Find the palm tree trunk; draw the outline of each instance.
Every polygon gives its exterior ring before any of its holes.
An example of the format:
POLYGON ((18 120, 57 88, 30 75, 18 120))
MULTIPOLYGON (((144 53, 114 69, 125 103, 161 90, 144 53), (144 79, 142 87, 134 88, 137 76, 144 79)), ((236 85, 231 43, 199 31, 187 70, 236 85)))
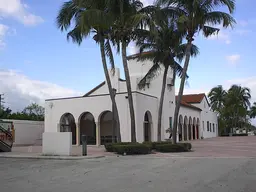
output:
POLYGON ((126 46, 127 48, 125 41, 122 41, 122 58, 124 70, 125 78, 126 78, 126 82, 128 97, 129 108, 130 112, 131 126, 131 140, 132 142, 136 142, 136 134, 135 117, 133 101, 131 86, 129 71, 127 62, 126 53, 126 46))
POLYGON ((162 114, 163 106, 164 96, 166 88, 166 83, 168 68, 168 66, 166 66, 164 70, 163 79, 161 93, 159 105, 158 116, 158 123, 157 136, 157 140, 160 141, 161 141, 161 135, 162 119, 162 114))
POLYGON ((187 43, 186 51, 185 55, 186 55, 185 61, 182 73, 181 83, 180 84, 179 93, 177 99, 177 101, 175 101, 176 105, 174 115, 173 132, 173 143, 176 144, 177 142, 177 128, 178 118, 181 102, 182 97, 184 89, 185 82, 186 78, 187 71, 190 59, 192 43, 192 42, 191 38, 187 43))
POLYGON ((121 142, 120 124, 119 115, 115 98, 113 91, 109 74, 106 61, 106 57, 104 47, 104 40, 101 40, 100 42, 100 46, 102 61, 104 72, 108 88, 110 95, 111 100, 113 105, 113 109, 115 110, 114 116, 115 114, 116 126, 117 138, 117 142, 121 142))

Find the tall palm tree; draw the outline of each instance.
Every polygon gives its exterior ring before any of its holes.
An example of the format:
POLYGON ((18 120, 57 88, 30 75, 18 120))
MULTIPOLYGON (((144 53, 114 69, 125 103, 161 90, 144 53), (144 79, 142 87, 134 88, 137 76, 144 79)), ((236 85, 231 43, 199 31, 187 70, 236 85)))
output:
POLYGON ((133 100, 130 77, 127 59, 127 47, 132 39, 134 30, 135 29, 140 26, 141 22, 145 19, 146 15, 140 11, 144 5, 138 0, 109 0, 108 3, 109 11, 113 13, 116 16, 114 25, 113 25, 111 30, 112 36, 112 40, 116 46, 119 53, 121 48, 122 59, 125 77, 128 96, 128 100, 130 113, 131 125, 131 141, 136 143, 136 129, 135 116, 133 100))
POLYGON ((245 109, 246 107, 246 109, 250 107, 250 100, 251 98, 250 89, 246 87, 242 87, 238 85, 232 85, 230 89, 228 91, 228 97, 232 103, 237 104, 241 104, 245 109))
MULTIPOLYGON (((173 135, 177 134, 177 127, 179 111, 185 83, 186 75, 190 59, 191 54, 190 54, 193 40, 195 36, 198 32, 202 32, 202 33, 206 38, 213 34, 218 33, 219 29, 213 26, 220 24, 225 28, 234 25, 235 21, 232 16, 227 13, 219 11, 215 11, 220 7, 223 6, 228 8, 230 14, 232 14, 235 8, 235 0, 157 0, 157 4, 168 7, 170 11, 170 15, 176 18, 179 29, 186 32, 186 38, 187 42, 186 51, 186 56, 183 69, 182 77, 181 81, 175 109, 174 116, 173 135)), ((177 138, 174 135, 173 142, 176 143, 177 138)))
MULTIPOLYGON (((148 60, 152 60, 153 64, 147 73, 140 81, 138 85, 139 89, 145 89, 147 82, 152 80, 159 75, 159 71, 163 68, 164 69, 163 76, 162 85, 159 103, 158 116, 157 137, 158 141, 161 141, 162 116, 164 96, 165 95, 167 74, 170 67, 172 68, 173 76, 173 86, 175 83, 175 79, 176 75, 181 75, 183 69, 178 62, 182 60, 184 56, 185 50, 185 45, 181 44, 182 42, 182 35, 176 30, 174 25, 161 22, 161 25, 157 25, 155 30, 151 31, 147 30, 138 30, 137 33, 138 37, 136 45, 140 48, 140 53, 135 55, 134 58, 136 58, 140 61, 148 60)), ((197 47, 193 45, 191 54, 195 57, 199 52, 197 47)))
POLYGON ((256 116, 256 102, 254 102, 250 109, 249 113, 250 117, 251 118, 255 118, 256 116))
POLYGON ((116 102, 112 87, 107 65, 106 59, 106 55, 108 56, 112 69, 115 67, 114 60, 110 44, 109 36, 108 32, 110 28, 114 21, 114 17, 111 12, 107 11, 108 10, 106 6, 107 0, 71 0, 64 3, 61 8, 58 14, 57 19, 57 24, 58 28, 62 31, 68 31, 67 38, 71 38, 73 42, 81 44, 83 39, 88 37, 90 34, 94 34, 93 39, 100 45, 100 49, 103 67, 108 89, 112 103, 114 107, 117 132, 117 141, 121 143, 120 125, 119 116, 116 102), (72 28, 74 21, 74 27, 72 28))
POLYGON ((251 98, 250 89, 246 87, 242 87, 238 85, 232 85, 230 89, 228 90, 226 98, 226 106, 232 110, 230 110, 233 114, 233 120, 232 122, 233 126, 237 127, 239 121, 239 117, 240 118, 246 119, 247 113, 248 115, 247 110, 250 106, 250 100, 251 98))
POLYGON ((222 109, 223 109, 226 95, 228 93, 223 89, 222 85, 219 85, 215 87, 211 89, 211 90, 208 95, 209 101, 210 99, 211 109, 214 111, 218 112, 218 114, 220 114, 222 109))

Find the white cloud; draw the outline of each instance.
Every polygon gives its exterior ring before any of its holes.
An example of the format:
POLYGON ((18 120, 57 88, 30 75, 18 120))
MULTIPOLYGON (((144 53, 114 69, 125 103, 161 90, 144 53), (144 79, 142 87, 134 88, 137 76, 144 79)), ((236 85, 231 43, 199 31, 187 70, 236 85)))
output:
POLYGON ((219 33, 214 34, 207 39, 213 40, 217 40, 227 43, 225 44, 230 44, 231 42, 230 34, 224 29, 222 28, 221 27, 219 33))
POLYGON ((239 54, 236 54, 232 55, 226 56, 226 59, 229 63, 234 65, 235 64, 240 60, 241 56, 239 54))
POLYGON ((249 23, 248 21, 244 20, 241 20, 237 21, 237 24, 243 27, 247 26, 249 23))
POLYGON ((252 32, 252 30, 244 29, 239 29, 235 30, 236 33, 240 35, 245 35, 252 32))
POLYGON ((19 21, 25 25, 35 25, 39 23, 43 22, 43 19, 39 16, 33 14, 29 12, 28 11, 28 5, 21 2, 21 0, 0 0, 0 16, 3 17, 12 17, 19 21))
POLYGON ((5 43, 4 39, 6 34, 7 34, 9 27, 5 25, 1 24, 0 25, 0 47, 1 49, 5 47, 5 43))
POLYGON ((36 102, 44 106, 44 99, 63 97, 76 96, 80 96, 82 93, 69 89, 47 82, 39 81, 30 79, 26 76, 19 72, 12 70, 0 70, 0 92, 5 94, 5 98, 6 106, 10 107, 14 111, 21 110, 26 106, 32 102, 36 102))

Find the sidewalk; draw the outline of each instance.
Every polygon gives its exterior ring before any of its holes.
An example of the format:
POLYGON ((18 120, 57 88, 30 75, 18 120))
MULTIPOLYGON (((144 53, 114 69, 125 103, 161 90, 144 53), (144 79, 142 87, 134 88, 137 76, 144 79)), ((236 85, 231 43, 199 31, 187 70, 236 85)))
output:
POLYGON ((49 159, 68 160, 74 160, 89 159, 102 158, 108 156, 115 156, 115 154, 106 152, 104 147, 103 146, 97 147, 99 146, 88 146, 87 151, 87 156, 82 156, 82 147, 80 146, 73 146, 71 156, 65 156, 43 155, 42 152, 42 146, 15 146, 12 148, 12 152, 6 152, 0 153, 0 158, 5 158, 34 159, 49 159))

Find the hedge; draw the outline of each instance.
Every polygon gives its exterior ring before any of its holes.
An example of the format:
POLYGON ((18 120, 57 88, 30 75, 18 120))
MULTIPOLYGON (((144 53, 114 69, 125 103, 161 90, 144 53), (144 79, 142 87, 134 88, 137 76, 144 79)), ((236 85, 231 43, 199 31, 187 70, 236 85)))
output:
MULTIPOLYGON (((232 136, 248 136, 248 134, 246 133, 242 133, 238 134, 240 133, 236 134, 238 133, 233 133, 232 136)), ((229 137, 230 135, 225 133, 220 135, 222 136, 220 137, 229 137)))
POLYGON ((133 144, 137 144, 137 141, 136 143, 128 142, 121 142, 119 143, 109 143, 104 145, 107 152, 115 152, 113 146, 120 145, 126 145, 133 144))
POLYGON ((248 134, 246 133, 243 133, 239 134, 232 134, 232 136, 248 136, 248 134))
POLYGON ((165 152, 163 153, 170 152, 186 152, 190 150, 191 148, 189 147, 192 147, 191 144, 185 143, 180 143, 176 144, 160 144, 155 146, 156 150, 156 151, 161 152, 165 152))
POLYGON ((178 145, 183 145, 186 150, 189 151, 192 149, 192 144, 190 143, 178 143, 178 145))
POLYGON ((125 154, 129 155, 138 154, 147 154, 151 153, 151 150, 149 146, 145 144, 133 143, 134 144, 118 145, 114 145, 112 146, 114 151, 118 154, 125 154))
POLYGON ((170 141, 161 141, 159 142, 143 142, 143 144, 147 145, 152 149, 150 150, 155 150, 156 149, 156 145, 167 144, 172 144, 172 142, 170 141))

